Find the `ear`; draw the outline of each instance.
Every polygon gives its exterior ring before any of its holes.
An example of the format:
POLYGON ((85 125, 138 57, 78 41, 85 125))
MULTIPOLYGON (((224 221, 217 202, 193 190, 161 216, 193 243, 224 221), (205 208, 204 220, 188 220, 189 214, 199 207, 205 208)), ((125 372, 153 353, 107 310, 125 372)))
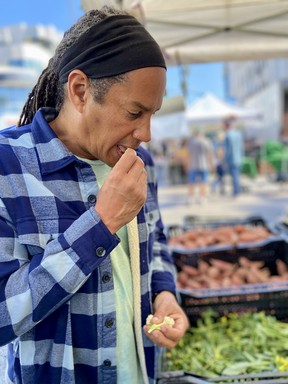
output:
POLYGON ((70 101, 78 112, 82 113, 84 107, 87 100, 87 93, 89 90, 89 82, 88 77, 80 70, 76 69, 70 72, 68 79, 68 97, 70 101))

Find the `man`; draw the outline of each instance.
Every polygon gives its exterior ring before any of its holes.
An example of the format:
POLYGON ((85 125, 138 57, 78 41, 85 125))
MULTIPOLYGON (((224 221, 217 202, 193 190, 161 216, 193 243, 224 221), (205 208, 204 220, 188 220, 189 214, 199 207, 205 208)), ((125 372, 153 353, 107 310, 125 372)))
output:
POLYGON ((231 178, 232 184, 232 196, 237 197, 241 191, 240 180, 240 176, 242 167, 244 152, 244 147, 243 138, 241 133, 235 126, 235 122, 236 118, 233 116, 225 118, 223 122, 223 126, 225 134, 224 145, 224 166, 226 167, 227 171, 231 178))
POLYGON ((188 144, 189 153, 188 164, 188 194, 189 202, 197 202, 201 203, 206 202, 208 196, 209 188, 209 173, 214 167, 215 159, 214 161, 213 149, 211 141, 205 136, 201 128, 196 128, 193 136, 189 139, 188 144), (196 194, 199 193, 199 196, 196 194))
POLYGON ((154 166, 151 157, 139 144, 150 141, 150 118, 160 108, 165 90, 166 73, 165 64, 159 47, 143 26, 132 17, 109 8, 88 12, 66 32, 47 68, 43 72, 24 106, 18 126, 2 131, 0 146, 1 201, 0 212, 1 311, 0 332, 1 346, 9 343, 9 367, 5 382, 26 384, 155 383, 155 353, 158 346, 173 348, 184 334, 188 326, 187 318, 175 297, 175 270, 167 247, 157 200, 154 166), (165 326, 149 334, 145 321, 150 312, 154 314, 153 323, 161 323, 165 315, 172 317, 176 323, 173 327, 165 326))

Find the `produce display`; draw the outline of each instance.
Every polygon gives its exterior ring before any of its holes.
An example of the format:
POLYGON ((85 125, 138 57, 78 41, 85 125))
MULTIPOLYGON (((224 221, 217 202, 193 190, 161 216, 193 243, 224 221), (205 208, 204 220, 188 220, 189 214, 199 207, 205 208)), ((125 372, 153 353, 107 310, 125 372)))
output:
POLYGON ((188 230, 180 234, 178 234, 169 238, 169 246, 186 249, 194 249, 218 245, 221 246, 232 246, 240 244, 261 241, 274 235, 264 226, 256 226, 239 224, 234 226, 224 225, 214 228, 197 228, 188 230))
POLYGON ((288 374, 288 332, 287 313, 288 285, 288 256, 287 240, 273 230, 269 230, 264 224, 250 222, 246 224, 219 224, 203 226, 170 227, 168 239, 178 273, 177 286, 183 308, 189 318, 191 326, 185 336, 174 349, 166 351, 163 355, 162 372, 189 372, 194 376, 221 383, 223 379, 233 382, 233 377, 249 378, 255 375, 275 375, 278 379, 268 381, 277 383, 280 376, 288 374))
POLYGON ((254 374, 264 372, 288 372, 288 324, 280 321, 273 316, 267 315, 263 312, 253 313, 248 312, 243 314, 233 313, 221 317, 215 312, 208 310, 202 314, 195 327, 190 327, 185 336, 174 349, 166 351, 163 355, 162 371, 176 371, 181 370, 209 378, 229 375, 254 374))
POLYGON ((247 284, 268 283, 284 281, 288 280, 288 266, 283 260, 279 259, 275 260, 277 271, 277 275, 271 273, 270 269, 266 266, 264 261, 254 261, 250 260, 246 257, 240 257, 236 263, 225 261, 215 258, 210 258, 209 261, 198 260, 195 267, 187 264, 182 265, 180 270, 177 275, 177 287, 183 289, 216 288, 221 288, 231 286, 237 286, 247 284))

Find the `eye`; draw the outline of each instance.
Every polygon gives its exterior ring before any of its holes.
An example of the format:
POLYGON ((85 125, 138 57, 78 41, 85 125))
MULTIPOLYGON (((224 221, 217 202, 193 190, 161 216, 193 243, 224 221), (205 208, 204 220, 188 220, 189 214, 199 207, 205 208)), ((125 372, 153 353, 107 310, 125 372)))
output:
POLYGON ((136 119, 140 117, 141 117, 142 113, 141 111, 136 112, 128 111, 129 117, 132 119, 136 119))

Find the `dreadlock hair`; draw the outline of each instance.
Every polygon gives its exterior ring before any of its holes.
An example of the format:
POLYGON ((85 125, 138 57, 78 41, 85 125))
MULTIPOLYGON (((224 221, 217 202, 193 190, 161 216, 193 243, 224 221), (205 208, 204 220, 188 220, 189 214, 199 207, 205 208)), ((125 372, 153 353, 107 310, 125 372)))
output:
MULTIPOLYGON (((59 83, 58 68, 61 58, 68 48, 74 44, 85 32, 108 16, 120 14, 127 14, 123 11, 119 10, 104 5, 100 10, 91 10, 78 19, 75 24, 66 31, 61 41, 55 51, 54 55, 49 61, 48 65, 42 72, 36 84, 29 94, 20 116, 17 126, 19 127, 31 123, 34 116, 38 109, 42 107, 50 107, 54 108, 59 112, 63 104, 65 96, 65 90, 67 87, 67 83, 62 85, 59 83)), ((94 100, 99 103, 103 102, 105 96, 111 86, 118 82, 123 82, 126 78, 125 74, 108 78, 94 79, 88 79, 93 93, 94 100)))

